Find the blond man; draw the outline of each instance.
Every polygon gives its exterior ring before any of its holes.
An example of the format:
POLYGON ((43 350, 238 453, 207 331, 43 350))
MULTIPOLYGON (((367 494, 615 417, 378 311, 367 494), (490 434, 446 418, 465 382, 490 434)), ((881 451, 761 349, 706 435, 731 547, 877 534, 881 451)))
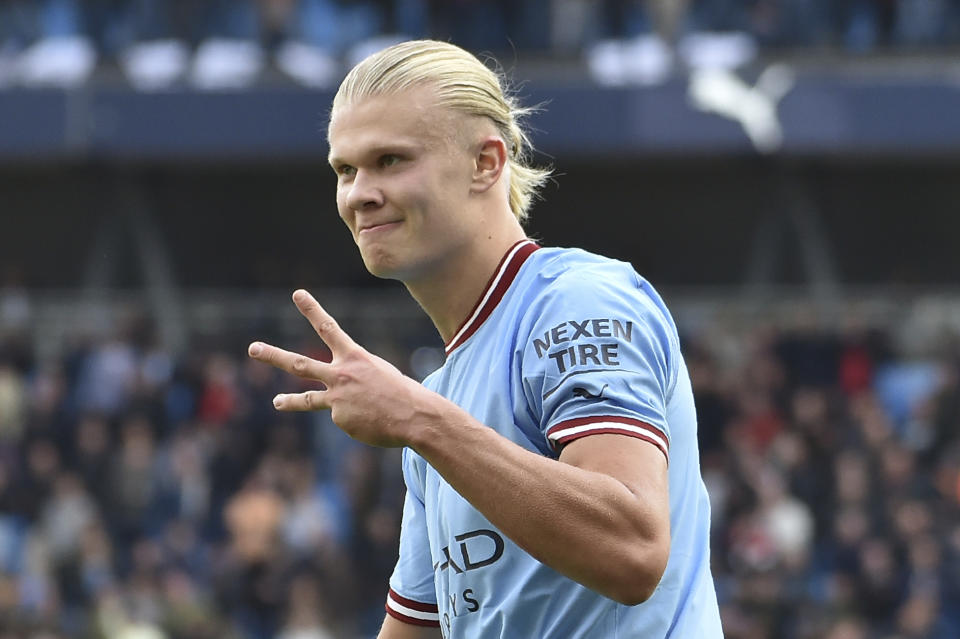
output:
POLYGON ((403 447, 403 470, 407 488, 398 562, 390 581, 381 639, 436 637, 524 639, 722 637, 709 560, 709 504, 699 470, 693 397, 675 326, 659 294, 628 265, 579 250, 541 247, 527 238, 521 223, 547 173, 528 165, 529 142, 518 119, 526 113, 503 89, 501 78, 466 51, 442 42, 413 40, 376 53, 349 72, 334 100, 329 128, 330 163, 337 175, 337 208, 372 275, 401 280, 433 322, 446 344, 446 363, 420 385, 354 342, 306 291, 294 292, 295 303, 333 353, 332 362, 321 362, 259 342, 250 345, 251 356, 323 385, 324 389, 275 397, 277 410, 330 410, 335 423, 352 437, 375 446, 403 447))

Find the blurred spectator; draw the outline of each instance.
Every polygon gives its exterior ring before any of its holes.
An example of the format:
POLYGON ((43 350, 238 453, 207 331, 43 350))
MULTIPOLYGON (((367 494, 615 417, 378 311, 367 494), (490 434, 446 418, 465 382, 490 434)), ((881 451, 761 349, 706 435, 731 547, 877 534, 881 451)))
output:
POLYGON ((283 587, 289 566, 282 553, 280 530, 284 514, 284 503, 279 494, 271 487, 262 466, 260 471, 228 503, 224 515, 230 534, 230 540, 216 572, 218 596, 236 624, 252 637, 266 639, 272 636, 278 630, 284 598, 283 587))
POLYGON ((867 627, 860 619, 856 618, 847 617, 839 620, 830 627, 824 639, 868 639, 867 627))
POLYGON ((335 535, 334 520, 330 507, 326 504, 317 482, 312 461, 304 457, 287 462, 288 479, 287 483, 288 497, 288 505, 282 526, 285 543, 297 556, 305 556, 310 554, 319 546, 333 543, 335 535))
POLYGON ((19 440, 22 435, 26 409, 26 399, 25 386, 19 374, 9 365, 0 362, 0 446, 19 440))
POLYGON ((99 344, 85 355, 76 389, 76 404, 80 411, 101 413, 109 417, 115 417, 128 405, 137 377, 136 372, 136 357, 133 345, 121 339, 109 339, 99 344))
POLYGON ((334 639, 334 635, 323 619, 321 595, 316 578, 309 575, 301 575, 293 579, 289 589, 289 602, 282 630, 278 636, 279 639, 334 639))
POLYGON ((144 535, 153 532, 150 508, 158 490, 156 449, 151 425, 143 416, 131 415, 121 424, 119 449, 113 457, 111 466, 109 502, 112 506, 106 515, 113 533, 119 537, 125 545, 144 535))
POLYGON ((48 549, 53 568, 61 584, 70 584, 62 593, 64 600, 70 603, 80 602, 83 598, 83 588, 78 568, 78 562, 85 532, 93 525, 96 519, 96 514, 93 503, 77 476, 65 471, 57 477, 53 493, 44 505, 40 525, 45 544, 48 549))

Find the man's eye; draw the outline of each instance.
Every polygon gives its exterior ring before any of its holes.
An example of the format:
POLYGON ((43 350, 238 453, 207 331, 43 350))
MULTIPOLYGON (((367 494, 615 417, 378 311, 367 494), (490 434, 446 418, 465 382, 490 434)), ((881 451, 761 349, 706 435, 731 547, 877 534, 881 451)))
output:
POLYGON ((392 154, 381 156, 380 163, 382 167, 387 168, 394 166, 400 162, 400 157, 392 154))
POLYGON ((356 169, 349 165, 341 165, 336 168, 337 174, 343 176, 351 176, 355 173, 356 169))

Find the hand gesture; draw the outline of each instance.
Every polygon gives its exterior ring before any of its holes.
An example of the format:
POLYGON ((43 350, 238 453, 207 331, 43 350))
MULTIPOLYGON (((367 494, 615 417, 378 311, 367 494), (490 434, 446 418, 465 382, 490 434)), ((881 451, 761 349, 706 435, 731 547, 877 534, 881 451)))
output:
POLYGON ((356 343, 319 304, 307 291, 297 290, 293 295, 293 301, 331 351, 333 359, 328 363, 260 342, 253 342, 247 351, 251 357, 302 378, 322 383, 325 389, 278 395, 274 398, 275 409, 283 411, 306 411, 330 409, 333 421, 352 438, 374 446, 395 447, 409 445, 411 429, 416 427, 418 417, 435 395, 382 359, 370 353, 356 343))

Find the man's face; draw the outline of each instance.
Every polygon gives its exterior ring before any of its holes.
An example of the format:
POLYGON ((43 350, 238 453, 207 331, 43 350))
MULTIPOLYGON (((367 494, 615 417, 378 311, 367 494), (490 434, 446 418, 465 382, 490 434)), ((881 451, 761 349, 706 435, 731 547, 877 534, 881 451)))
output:
POLYGON ((351 232, 367 268, 373 275, 410 282, 422 277, 439 268, 479 231, 478 222, 464 214, 475 166, 469 143, 456 134, 457 114, 438 105, 431 87, 419 87, 397 94, 371 97, 341 108, 334 112, 329 130, 330 162, 338 177, 337 202, 339 214, 351 232))

